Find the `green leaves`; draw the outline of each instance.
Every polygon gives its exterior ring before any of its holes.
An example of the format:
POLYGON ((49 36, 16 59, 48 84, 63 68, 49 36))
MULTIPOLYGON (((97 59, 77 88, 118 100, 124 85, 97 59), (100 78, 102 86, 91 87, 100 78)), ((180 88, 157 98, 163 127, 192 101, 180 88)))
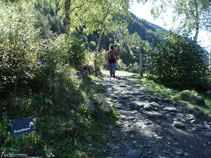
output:
POLYGON ((198 34, 200 30, 201 29, 205 29, 210 30, 210 23, 208 19, 210 19, 210 15, 209 12, 210 8, 210 4, 209 0, 164 0, 166 1, 162 0, 157 1, 153 0, 154 4, 152 11, 151 11, 154 16, 154 17, 158 17, 162 15, 160 14, 167 13, 168 10, 172 10, 172 22, 176 22, 178 24, 177 31, 181 33, 185 33, 190 35, 191 37, 193 34, 194 40, 196 42, 198 38, 198 34))
POLYGON ((172 83, 172 85, 170 86, 185 88, 198 88, 200 87, 199 83, 206 79, 207 72, 207 68, 208 68, 205 61, 204 53, 201 47, 195 43, 187 38, 174 33, 170 32, 167 37, 165 41, 161 42, 158 46, 157 50, 154 49, 150 54, 150 64, 149 64, 151 68, 153 73, 159 76, 159 80, 165 83, 172 83))

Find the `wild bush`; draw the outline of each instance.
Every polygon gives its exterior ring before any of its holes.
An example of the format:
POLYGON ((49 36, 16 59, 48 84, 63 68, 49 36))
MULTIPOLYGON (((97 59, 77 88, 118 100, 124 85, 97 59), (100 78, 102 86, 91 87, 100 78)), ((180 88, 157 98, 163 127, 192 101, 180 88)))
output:
POLYGON ((4 104, 15 104, 17 96, 23 95, 27 95, 31 94, 34 90, 45 89, 48 91, 50 77, 51 79, 56 70, 56 66, 61 62, 60 58, 61 54, 59 51, 58 46, 54 44, 54 39, 40 39, 40 31, 34 27, 35 19, 33 14, 28 10, 21 10, 14 6, 9 4, 5 6, 2 2, 0 5, 0 21, 1 25, 0 30, 0 98, 3 100, 7 99, 11 97, 10 101, 4 104))
POLYGON ((57 48, 60 53, 59 52, 62 62, 68 64, 72 66, 82 65, 85 61, 86 58, 85 47, 81 38, 76 35, 72 34, 74 35, 69 36, 65 35, 61 35, 57 38, 56 42, 57 48))
POLYGON ((39 46, 38 42, 35 42, 39 34, 39 30, 35 30, 33 26, 33 15, 28 13, 27 17, 24 11, 20 12, 15 8, 11 6, 9 7, 1 4, 0 13, 0 21, 1 25, 0 32, 0 71, 1 77, 0 79, 1 93, 16 93, 18 87, 22 88, 26 88, 28 81, 29 80, 35 77, 33 72, 36 65, 37 51, 36 51, 39 46))
POLYGON ((164 83, 166 83, 170 86, 180 88, 184 88, 182 89, 188 88, 193 89, 191 88, 201 89, 204 82, 206 80, 208 67, 205 58, 203 50, 199 45, 186 37, 170 32, 167 36, 166 40, 159 43, 157 49, 151 50, 148 60, 148 64, 153 74, 157 75, 159 80, 164 83))

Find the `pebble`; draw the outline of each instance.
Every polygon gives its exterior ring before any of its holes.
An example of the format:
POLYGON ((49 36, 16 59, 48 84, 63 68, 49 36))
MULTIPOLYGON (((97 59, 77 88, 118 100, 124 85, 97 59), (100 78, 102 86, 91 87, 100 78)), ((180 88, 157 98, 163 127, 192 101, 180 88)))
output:
POLYGON ((123 124, 124 123, 119 122, 121 121, 116 121, 116 124, 119 126, 123 124))
POLYGON ((207 137, 211 137, 211 132, 205 132, 204 135, 205 136, 207 137))
POLYGON ((145 122, 145 125, 151 125, 153 123, 151 122, 147 121, 149 122, 145 122))
POLYGON ((162 150, 163 153, 169 154, 170 152, 166 150, 162 150))
POLYGON ((156 139, 160 140, 164 138, 160 136, 158 136, 157 135, 156 139))
POLYGON ((177 109, 174 107, 165 107, 163 110, 171 112, 177 112, 177 109))
POLYGON ((191 129, 187 129, 187 133, 188 132, 192 133, 194 131, 191 129))
POLYGON ((185 152, 184 155, 186 157, 191 155, 185 152))
POLYGON ((153 118, 162 117, 166 117, 164 115, 158 112, 154 112, 156 111, 152 112, 145 112, 148 116, 153 118))
POLYGON ((129 152, 128 152, 126 156, 124 157, 127 158, 140 158, 140 157, 142 153, 142 151, 140 150, 133 150, 129 152))
POLYGON ((196 120, 192 120, 189 122, 194 123, 196 122, 196 120))
POLYGON ((144 110, 151 111, 149 110, 154 110, 154 107, 150 104, 145 104, 144 106, 144 110))
POLYGON ((179 128, 184 128, 185 126, 183 122, 179 121, 174 121, 173 124, 174 127, 179 128))
POLYGON ((176 155, 182 156, 184 153, 182 151, 178 151, 177 153, 176 151, 176 155))

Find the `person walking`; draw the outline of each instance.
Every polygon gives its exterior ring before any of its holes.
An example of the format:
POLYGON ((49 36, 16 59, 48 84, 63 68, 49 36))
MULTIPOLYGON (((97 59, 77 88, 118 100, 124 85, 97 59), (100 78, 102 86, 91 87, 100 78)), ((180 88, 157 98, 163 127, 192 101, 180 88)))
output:
POLYGON ((115 77, 116 65, 117 59, 118 61, 117 50, 115 48, 113 44, 110 44, 107 56, 107 60, 109 64, 110 74, 111 77, 115 77))

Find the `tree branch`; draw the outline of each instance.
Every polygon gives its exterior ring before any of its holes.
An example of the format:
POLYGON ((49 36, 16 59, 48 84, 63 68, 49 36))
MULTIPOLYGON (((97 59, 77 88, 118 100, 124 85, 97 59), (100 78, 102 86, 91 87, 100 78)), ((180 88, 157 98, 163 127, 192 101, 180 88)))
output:
POLYGON ((93 2, 93 0, 86 0, 85 2, 78 6, 76 6, 70 10, 72 12, 76 9, 80 9, 81 8, 86 4, 90 2, 93 2))

